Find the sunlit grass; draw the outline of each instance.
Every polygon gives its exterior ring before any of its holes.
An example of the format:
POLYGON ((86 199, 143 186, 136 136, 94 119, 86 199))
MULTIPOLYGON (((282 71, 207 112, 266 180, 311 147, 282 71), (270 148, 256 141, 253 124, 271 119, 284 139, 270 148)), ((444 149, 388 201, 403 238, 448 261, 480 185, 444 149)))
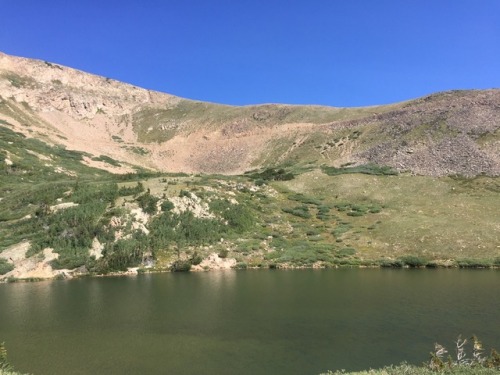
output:
POLYGON ((365 256, 374 258, 403 256, 409 254, 423 256, 431 259, 493 258, 500 255, 500 249, 498 243, 500 215, 499 178, 480 177, 468 180, 452 178, 437 178, 405 175, 393 176, 370 176, 361 174, 328 176, 317 170, 300 176, 292 181, 281 184, 287 188, 296 192, 324 198, 325 203, 333 205, 343 202, 359 205, 377 205, 382 209, 379 213, 348 219, 344 210, 335 214, 349 222, 352 227, 344 236, 365 256))

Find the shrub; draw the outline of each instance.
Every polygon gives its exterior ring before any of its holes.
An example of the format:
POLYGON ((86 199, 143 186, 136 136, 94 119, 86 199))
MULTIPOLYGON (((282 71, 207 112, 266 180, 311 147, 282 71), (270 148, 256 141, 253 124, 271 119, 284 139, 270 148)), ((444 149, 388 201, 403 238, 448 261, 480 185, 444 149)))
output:
POLYGON ((99 202, 108 204, 113 203, 118 196, 118 188, 116 183, 108 184, 99 184, 81 183, 77 181, 73 187, 73 191, 71 195, 71 200, 76 203, 81 204, 90 203, 94 203, 99 202))
POLYGON ((149 214, 152 215, 156 214, 157 210, 157 208, 156 203, 157 203, 159 199, 148 192, 146 192, 146 193, 136 198, 136 200, 144 212, 149 214))
POLYGON ((247 263, 243 262, 239 262, 233 267, 236 269, 247 269, 248 267, 247 263))
POLYGON ((387 268, 401 268, 405 265, 404 264, 401 260, 397 260, 385 259, 379 262, 380 267, 387 268))
POLYGON ((460 268, 488 268, 493 266, 495 262, 489 259, 460 259, 462 260, 457 260, 457 263, 460 268))
POLYGON ((330 211, 330 207, 325 205, 322 205, 318 206, 317 218, 324 221, 328 219, 329 218, 328 215, 330 211))
POLYGON ((14 266, 12 264, 8 263, 6 259, 0 258, 0 275, 3 275, 13 270, 14 268, 14 266))
POLYGON ((226 249, 221 249, 218 254, 219 257, 222 258, 227 258, 229 251, 226 249))
POLYGON ((341 202, 343 203, 338 203, 333 206, 340 212, 345 211, 349 208, 350 208, 350 204, 349 203, 341 202))
POLYGON ((114 166, 119 167, 122 165, 117 161, 116 160, 104 155, 100 155, 99 157, 92 157, 92 160, 95 161, 99 161, 107 163, 114 166))
POLYGON ((230 229, 237 233, 242 233, 251 229, 254 225, 255 220, 253 215, 250 209, 246 205, 242 203, 238 204, 233 204, 226 200, 215 200, 210 203, 210 209, 215 213, 219 215, 227 224, 230 229))
POLYGON ((170 201, 169 200, 165 200, 165 201, 161 203, 161 211, 163 211, 163 212, 172 210, 174 208, 174 204, 170 201))
POLYGON ((363 205, 359 205, 346 202, 339 202, 333 206, 340 212, 347 211, 347 216, 363 216, 368 212, 373 214, 381 212, 382 208, 377 204, 363 205))
POLYGON ((367 164, 365 165, 354 166, 335 168, 336 167, 322 166, 321 168, 324 173, 328 175, 333 176, 344 174, 348 174, 357 173, 373 175, 397 175, 398 173, 397 171, 388 166, 380 166, 373 164, 367 164))
POLYGON ((134 267, 139 265, 142 260, 143 254, 149 250, 145 236, 142 232, 136 232, 131 238, 125 239, 121 239, 113 243, 106 244, 103 253, 104 257, 94 262, 87 262, 87 267, 91 272, 100 273, 105 273, 109 271, 125 271, 129 267, 134 267))
POLYGON ((430 370, 437 371, 441 371, 447 369, 452 369, 457 367, 474 368, 480 367, 500 370, 500 354, 497 353, 495 349, 492 349, 490 356, 485 356, 483 346, 476 336, 473 336, 469 339, 462 339, 460 335, 455 342, 455 353, 456 359, 453 359, 450 354, 446 360, 444 356, 448 353, 445 347, 437 343, 436 343, 429 362, 427 366, 430 370), (467 345, 470 340, 472 343, 472 350, 469 351, 467 345))
POLYGON ((179 193, 179 197, 185 197, 190 198, 192 197, 190 192, 185 190, 181 189, 179 193))
POLYGON ((38 232, 36 236, 32 238, 30 253, 34 254, 47 247, 53 248, 60 256, 58 260, 54 262, 54 267, 59 268, 72 268, 80 266, 85 263, 88 251, 92 244, 93 238, 102 232, 102 224, 100 220, 106 209, 106 203, 98 201, 94 203, 85 203, 78 206, 68 208, 47 216, 36 217, 32 219, 31 224, 34 232, 38 232))
POLYGON ((338 237, 347 232, 351 229, 351 225, 347 223, 341 224, 343 223, 339 224, 338 224, 334 230, 330 233, 336 237, 338 237))
POLYGON ((345 257, 349 257, 354 255, 356 254, 356 250, 353 248, 347 247, 336 251, 336 256, 341 258, 345 257))
POLYGON ((295 176, 291 173, 282 168, 278 169, 273 168, 269 168, 264 170, 264 171, 260 173, 256 173, 248 174, 249 177, 255 180, 270 181, 285 181, 292 180, 295 176))
POLYGON ((415 256, 413 256, 409 255, 411 256, 406 256, 399 258, 402 264, 412 268, 420 267, 423 267, 428 263, 427 260, 421 257, 415 256))
POLYGON ((191 245, 211 244, 219 240, 224 232, 225 226, 215 219, 207 219, 195 217, 192 212, 188 211, 178 214, 167 211, 162 213, 151 221, 149 228, 150 232, 149 237, 153 250, 166 247, 173 243, 191 245))
POLYGON ((86 264, 87 260, 88 260, 87 249, 82 249, 82 251, 75 254, 65 254, 60 255, 57 259, 55 259, 51 262, 51 266, 55 269, 74 269, 86 264))
POLYGON ((257 186, 261 186, 265 184, 266 183, 264 179, 258 178, 260 179, 256 179, 254 182, 255 185, 257 186))
POLYGON ((132 187, 128 187, 124 186, 119 189, 118 194, 120 196, 126 196, 135 195, 143 192, 144 191, 144 187, 142 183, 140 182, 138 182, 136 186, 132 187))
POLYGON ((309 204, 319 206, 323 205, 322 204, 322 202, 320 200, 313 198, 302 195, 304 194, 297 193, 299 194, 293 194, 289 196, 288 197, 289 200, 292 200, 300 202, 304 204, 309 204))
POLYGON ((306 234, 308 236, 316 236, 321 234, 321 231, 315 228, 312 228, 308 230, 307 229, 306 234))
POLYGON ((127 149, 139 155, 143 156, 149 154, 150 151, 142 147, 139 147, 133 146, 131 147, 127 147, 127 149))
POLYGON ((304 206, 299 206, 292 208, 283 208, 282 211, 286 213, 292 214, 292 215, 306 219, 312 218, 311 217, 311 215, 307 206, 303 205, 304 206))
MULTIPOLYGON (((455 342, 454 359, 451 354, 446 357, 448 350, 440 344, 436 343, 434 349, 430 354, 430 361, 419 366, 403 363, 396 366, 387 366, 382 369, 357 372, 355 374, 389 375, 398 375, 402 374, 411 375, 430 375, 437 374, 460 375, 489 375, 498 374, 500 369, 500 354, 493 348, 488 356, 484 354, 485 351, 481 342, 474 336, 468 340, 463 339, 459 336, 455 342), (467 345, 470 339, 472 346, 472 350, 468 349, 467 345)), ((330 371, 321 375, 332 375, 353 374, 355 373, 347 373, 343 370, 334 372, 330 371)))
POLYGON ((338 258, 340 259, 335 259, 332 263, 339 266, 350 267, 360 266, 360 262, 358 259, 354 259, 348 258, 349 259, 343 258, 338 258))
POLYGON ((190 261, 186 260, 176 260, 171 266, 171 271, 174 272, 189 272, 192 266, 190 261))
POLYGON ((192 265, 198 265, 203 261, 203 257, 201 255, 200 256, 196 250, 191 257, 190 260, 190 261, 192 265))

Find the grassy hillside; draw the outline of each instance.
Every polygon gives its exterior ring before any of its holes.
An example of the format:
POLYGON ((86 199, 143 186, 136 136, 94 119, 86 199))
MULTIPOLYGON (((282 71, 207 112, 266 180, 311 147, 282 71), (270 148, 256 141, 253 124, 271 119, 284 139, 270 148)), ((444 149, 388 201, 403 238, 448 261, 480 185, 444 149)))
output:
MULTIPOLYGON (((204 134, 207 141, 203 150, 217 160, 217 154, 210 154, 211 149, 225 144, 223 140, 231 140, 246 151, 241 155, 252 153, 252 167, 270 167, 284 165, 322 164, 339 166, 347 163, 360 164, 373 163, 390 166, 400 171, 411 171, 420 174, 438 176, 456 174, 471 176, 482 174, 499 175, 498 159, 499 125, 495 119, 499 117, 498 106, 499 97, 497 90, 487 91, 457 91, 433 95, 420 99, 392 105, 357 108, 338 108, 311 106, 268 105, 237 107, 185 100, 181 100, 164 108, 144 108, 134 114, 131 121, 139 142, 163 144, 178 136, 189 138, 200 132, 204 134), (260 136, 266 142, 260 143, 252 141, 253 136, 260 136), (237 142, 243 138, 247 142, 237 142)), ((229 156, 241 162, 247 162, 237 154, 229 156)), ((204 171, 204 163, 195 163, 194 167, 204 171)), ((224 160, 220 160, 221 167, 224 172, 224 160)), ((217 170, 215 162, 210 168, 217 170)))
POLYGON ((187 134, 201 129, 207 132, 220 130, 225 133, 232 135, 251 131, 257 128, 268 128, 286 124, 301 123, 323 124, 341 120, 362 118, 364 116, 388 111, 390 107, 343 108, 335 108, 316 106, 265 105, 238 107, 187 100, 182 100, 166 108, 147 108, 136 113, 133 119, 134 129, 142 142, 162 142, 179 133, 187 134))
MULTIPOLYGON (((445 266, 478 267, 500 266, 500 256, 498 224, 500 220, 500 179, 482 176, 474 178, 414 176, 371 165, 336 168, 314 166, 258 170, 239 176, 135 173, 126 175, 116 175, 81 164, 84 154, 24 137, 1 125, 0 134, 2 168, 1 172, 0 251, 8 251, 18 243, 28 243, 26 255, 42 263, 49 247, 59 257, 49 262, 53 269, 72 269, 81 267, 80 272, 104 273, 136 267, 152 270, 186 270, 190 268, 208 269, 214 267, 207 259, 214 253, 235 268, 260 267, 342 267, 346 266, 435 267, 445 266)), ((8 276, 14 266, 4 258, 0 266, 0 272, 8 276)), ((117 162, 103 158, 108 163, 117 162)))

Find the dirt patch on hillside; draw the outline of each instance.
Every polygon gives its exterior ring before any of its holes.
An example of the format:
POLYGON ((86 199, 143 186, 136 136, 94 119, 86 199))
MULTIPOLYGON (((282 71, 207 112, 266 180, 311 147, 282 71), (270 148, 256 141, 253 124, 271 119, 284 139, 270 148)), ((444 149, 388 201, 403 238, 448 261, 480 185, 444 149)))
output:
POLYGON ((58 258, 58 254, 53 252, 53 249, 49 248, 44 249, 41 253, 34 255, 30 257, 26 257, 26 253, 30 246, 29 242, 24 242, 11 247, 3 251, 0 256, 5 259, 14 266, 13 270, 1 276, 0 277, 0 281, 3 281, 11 279, 51 279, 61 274, 68 278, 71 271, 67 270, 54 270, 50 262, 58 258))

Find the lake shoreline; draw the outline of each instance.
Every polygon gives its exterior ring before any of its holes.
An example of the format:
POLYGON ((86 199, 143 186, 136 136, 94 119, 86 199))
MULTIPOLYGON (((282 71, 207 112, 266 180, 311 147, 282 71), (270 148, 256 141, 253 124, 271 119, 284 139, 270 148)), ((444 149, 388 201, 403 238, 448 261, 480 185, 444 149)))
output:
POLYGON ((232 266, 215 267, 211 267, 196 265, 191 266, 189 270, 175 271, 171 267, 159 268, 152 267, 148 268, 134 267, 129 268, 125 271, 115 271, 104 274, 96 274, 88 272, 81 272, 79 268, 71 270, 67 269, 58 270, 54 270, 40 277, 35 276, 19 277, 11 276, 7 274, 0 278, 0 283, 37 282, 43 281, 64 280, 87 278, 117 277, 134 276, 145 274, 178 273, 198 273, 224 271, 253 270, 311 270, 330 269, 334 270, 343 269, 367 269, 422 270, 426 269, 430 270, 447 269, 476 270, 500 270, 500 265, 495 264, 487 265, 482 264, 480 259, 475 263, 464 265, 454 261, 446 261, 430 263, 419 266, 404 264, 369 264, 357 265, 353 264, 337 265, 325 264, 318 262, 311 265, 273 264, 262 266, 253 266, 243 265, 236 263, 234 258, 230 258, 228 263, 232 266))

